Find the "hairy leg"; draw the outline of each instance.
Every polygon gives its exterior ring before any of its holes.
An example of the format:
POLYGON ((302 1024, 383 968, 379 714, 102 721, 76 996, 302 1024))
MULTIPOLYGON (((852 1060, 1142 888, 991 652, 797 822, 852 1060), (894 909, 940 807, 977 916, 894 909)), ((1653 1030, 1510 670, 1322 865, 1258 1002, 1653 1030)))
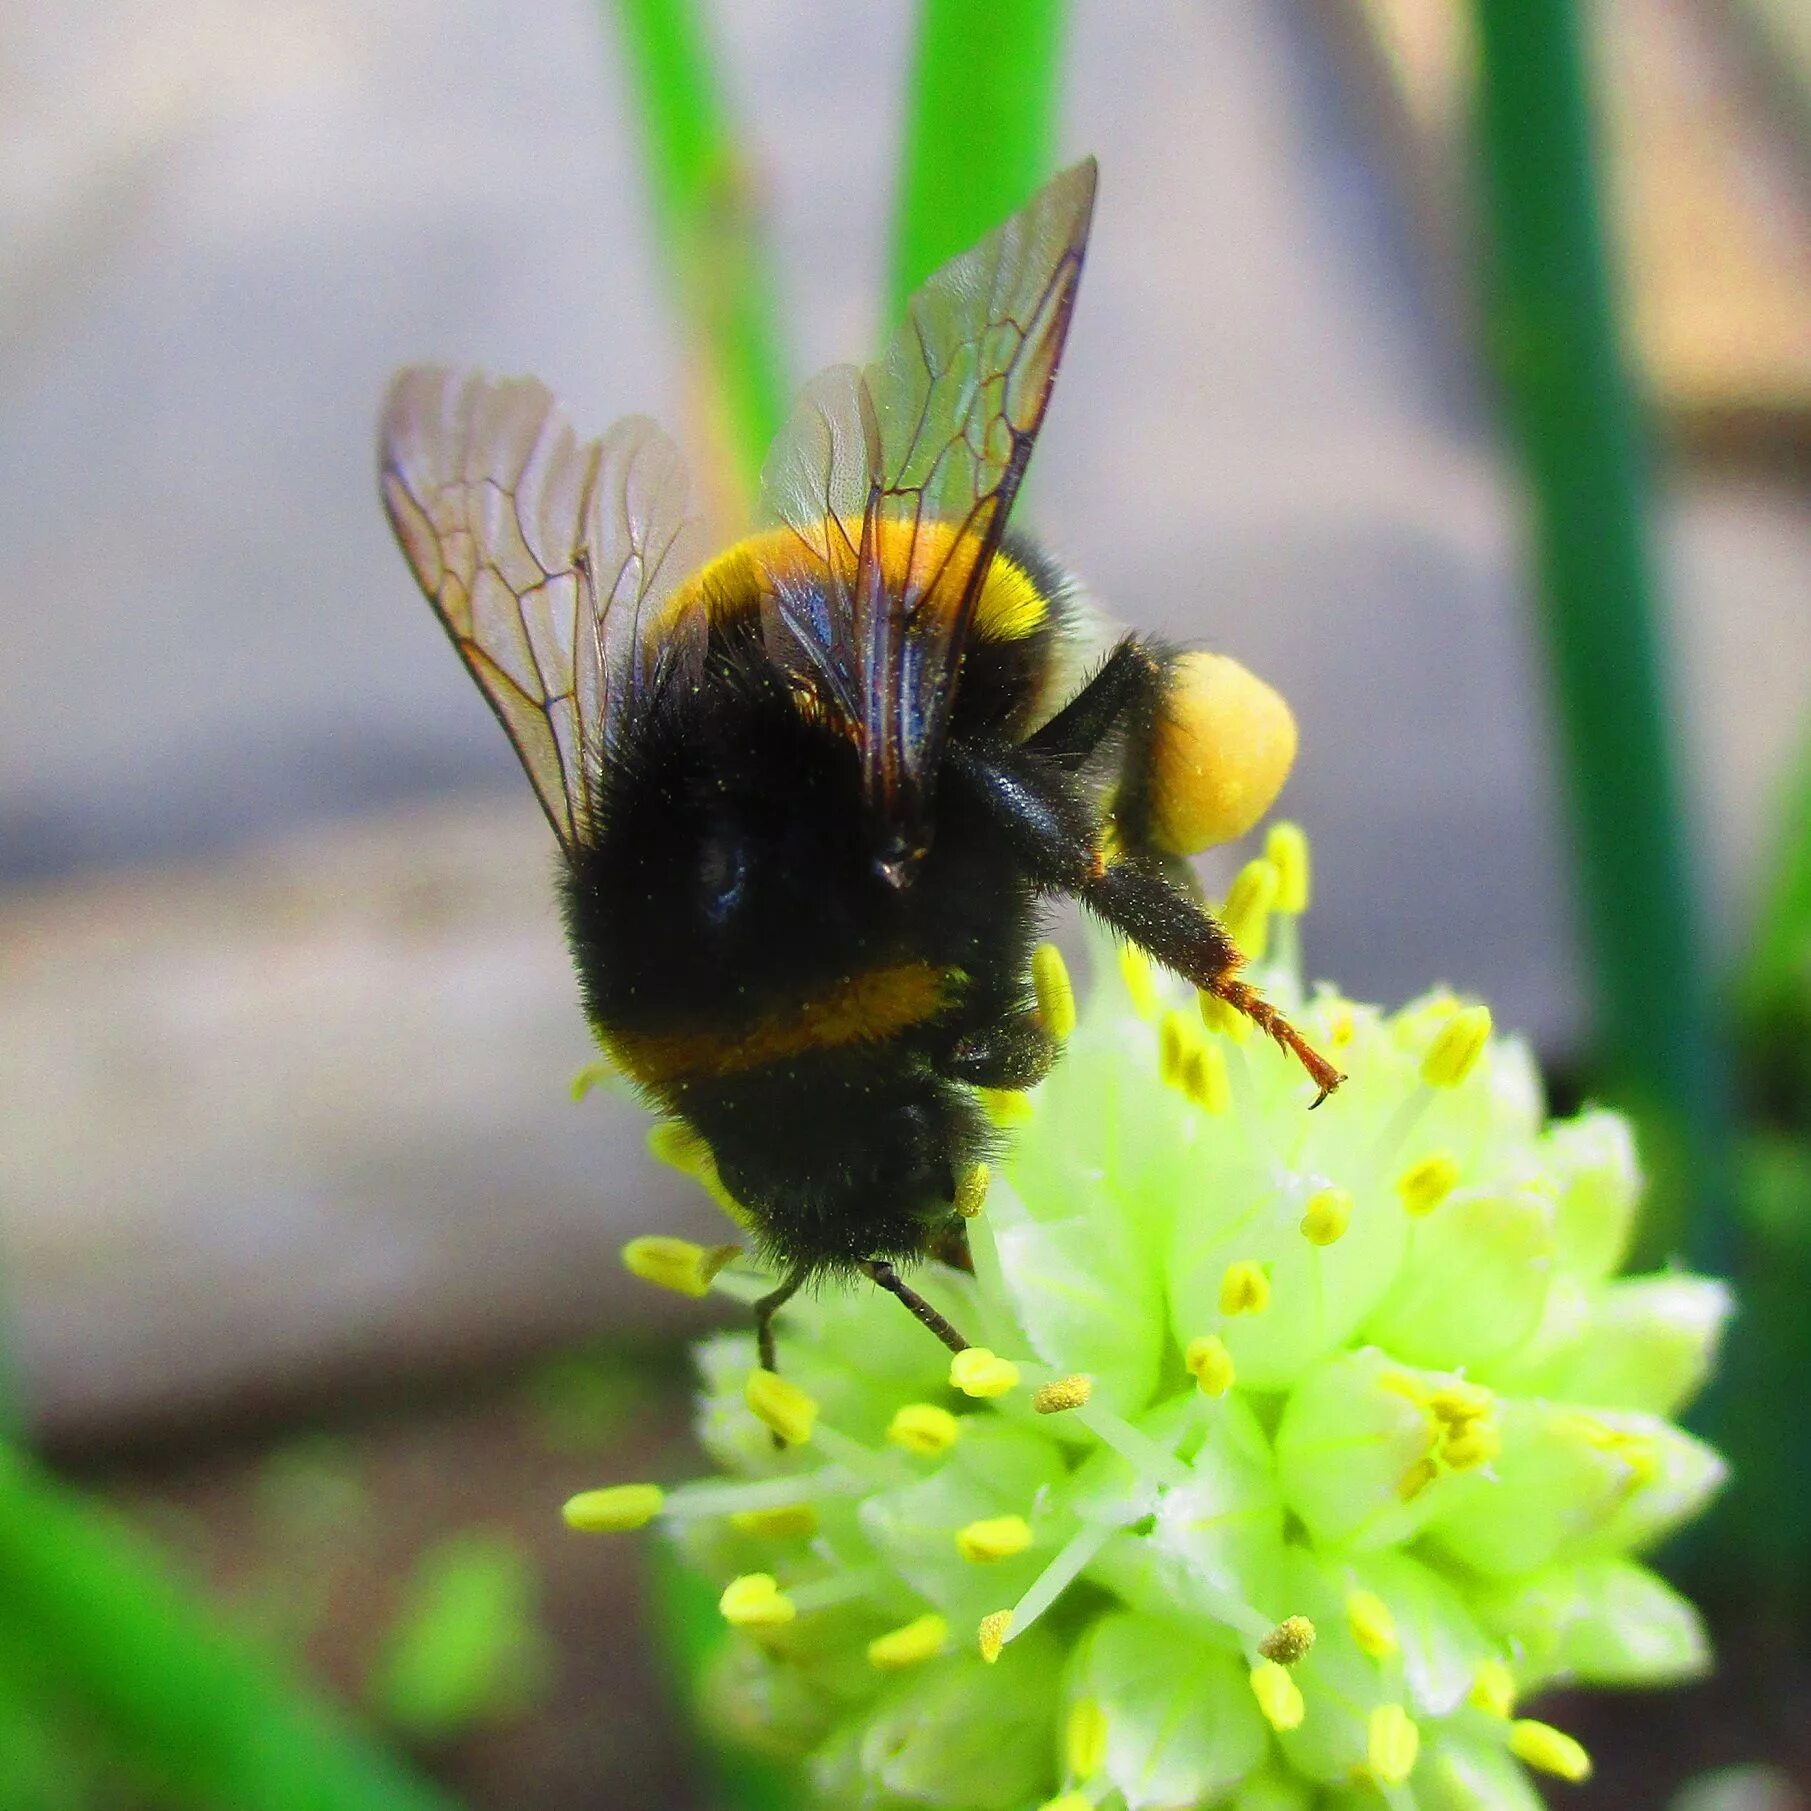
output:
POLYGON ((950 1322, 900 1278, 892 1263, 883 1259, 864 1260, 860 1266, 878 1286, 892 1294, 954 1354, 969 1349, 969 1344, 950 1322))
POLYGON ((769 1371, 777 1371, 777 1346, 773 1322, 777 1313, 798 1291, 805 1279, 806 1272, 796 1269, 789 1273, 776 1288, 756 1301, 753 1306, 756 1324, 758 1353, 760 1366, 769 1371))

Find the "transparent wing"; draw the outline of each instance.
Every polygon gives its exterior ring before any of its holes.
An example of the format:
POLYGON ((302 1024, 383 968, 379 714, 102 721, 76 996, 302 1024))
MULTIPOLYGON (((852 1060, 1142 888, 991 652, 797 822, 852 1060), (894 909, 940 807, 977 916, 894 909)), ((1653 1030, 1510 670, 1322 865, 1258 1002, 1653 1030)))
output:
POLYGON ((531 379, 498 380, 418 366, 399 373, 388 393, 380 425, 380 484, 390 523, 425 595, 505 729, 563 846, 575 848, 591 822, 592 785, 621 712, 653 682, 659 665, 649 632, 662 603, 697 552, 682 463, 670 440, 652 423, 636 417, 618 423, 601 441, 580 443, 546 387, 531 379))
POLYGON ((929 776, 936 770, 969 626, 1050 397, 1076 294, 1095 196, 1096 168, 1091 158, 1058 176, 997 231, 928 278, 880 359, 860 373, 829 372, 807 392, 762 473, 764 502, 771 520, 789 526, 816 559, 816 571, 772 586, 769 651, 807 674, 836 674, 833 695, 849 713, 861 748, 867 796, 893 843, 922 848, 929 776), (821 583, 815 615, 805 598, 811 575, 821 583))

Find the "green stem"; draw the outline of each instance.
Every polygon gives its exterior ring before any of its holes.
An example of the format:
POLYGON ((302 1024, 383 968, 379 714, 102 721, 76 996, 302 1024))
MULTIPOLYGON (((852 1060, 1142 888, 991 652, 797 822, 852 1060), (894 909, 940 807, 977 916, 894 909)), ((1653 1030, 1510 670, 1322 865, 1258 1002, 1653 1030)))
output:
POLYGON ((345 1725, 337 1713, 303 1695, 266 1656, 225 1636, 169 1581, 157 1559, 121 1526, 59 1486, 24 1457, 0 1451, 0 1650, 28 1656, 40 1688, 78 1708, 106 1740, 184 1805, 218 1806, 226 1811, 451 1811, 452 1800, 409 1774, 345 1725))
POLYGON ((1065 6, 1060 0, 924 0, 921 7, 896 216, 891 287, 892 319, 900 319, 911 292, 940 264, 968 248, 1023 204, 1052 171, 1059 115, 1065 6))
POLYGON ((1619 334, 1598 189, 1584 46, 1574 0, 1474 0, 1481 55, 1479 98, 1493 347, 1530 494, 1533 542, 1595 978, 1602 1050, 1610 1083, 1643 1120, 1650 1164, 1664 1189, 1650 1238, 1655 1255, 1683 1250, 1702 1268, 1727 1269, 1732 1238, 1727 1073, 1721 1057, 1668 725, 1674 720, 1656 628, 1645 449, 1640 417, 1619 334))
POLYGON ((770 266, 760 230, 754 177, 728 114, 701 16, 692 0, 612 0, 641 130, 644 160, 672 281, 690 330, 704 407, 718 417, 711 425, 744 496, 752 496, 766 450, 782 425, 790 398, 779 345, 770 266))

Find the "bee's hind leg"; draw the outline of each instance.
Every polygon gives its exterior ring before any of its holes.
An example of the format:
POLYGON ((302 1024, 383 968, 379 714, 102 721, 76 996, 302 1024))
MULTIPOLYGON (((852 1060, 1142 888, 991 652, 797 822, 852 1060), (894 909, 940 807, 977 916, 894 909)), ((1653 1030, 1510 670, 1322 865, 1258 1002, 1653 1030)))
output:
POLYGON ((778 1286, 753 1304, 759 1360, 762 1369, 777 1373, 777 1342, 773 1323, 778 1311, 798 1292, 808 1273, 802 1269, 791 1270, 778 1286))
POLYGON ((860 1267, 878 1286, 892 1294, 954 1354, 969 1350, 969 1343, 954 1326, 901 1278, 890 1261, 883 1259, 861 1260, 860 1267))

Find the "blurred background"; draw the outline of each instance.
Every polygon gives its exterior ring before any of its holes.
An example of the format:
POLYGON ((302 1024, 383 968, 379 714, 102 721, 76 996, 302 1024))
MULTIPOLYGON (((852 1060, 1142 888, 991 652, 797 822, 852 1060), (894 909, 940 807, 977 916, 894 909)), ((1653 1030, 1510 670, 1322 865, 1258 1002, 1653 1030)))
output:
MULTIPOLYGON (((644 409, 710 447, 736 431, 712 400, 712 316, 686 277, 649 46, 701 30, 735 146, 718 179, 732 270, 758 230, 762 322, 789 381, 871 349, 881 331, 921 28, 911 5, 454 0, 0 0, 0 1267, 8 1399, 64 1485, 32 1482, 50 1516, 116 1509, 217 1617, 470 1806, 718 1804, 665 1691, 636 1549, 564 1536, 557 1503, 602 1477, 684 1474, 684 1342, 707 1314, 630 1282, 615 1255, 628 1235, 720 1226, 696 1189, 648 1159, 638 1110, 567 1086, 591 1054, 551 901, 552 844, 507 746, 411 584, 375 501, 372 424, 389 373, 419 358, 541 375, 587 432, 644 409)), ((1811 36, 1792 0, 1621 0, 1582 9, 1597 163, 1552 125, 1553 74, 1493 42, 1490 0, 1221 0, 1141 5, 1003 6, 1056 47, 1050 158, 1098 155, 1103 189, 1078 315, 1026 501, 1027 516, 1117 615, 1237 654, 1293 700, 1304 745, 1284 806, 1314 838, 1310 967, 1386 1003, 1445 979, 1535 1038, 1563 1106, 1602 1091, 1645 1114, 1663 1169, 1656 1250, 1756 1277, 1721 1413, 1748 1490, 1689 1555, 1734 1655, 1722 1684, 1666 1700, 1581 1705, 1605 1781, 1570 1802, 1655 1805, 1706 1769, 1745 1766, 1733 1805, 1801 1807, 1811 1786, 1810 1459, 1788 1436, 1811 1242, 1811 36), (1529 192, 1573 194, 1558 234, 1607 232, 1612 306, 1575 382, 1515 337, 1545 305, 1529 192)), ((2 1803, 212 1803, 145 1787, 108 1711, 35 1674, 0 1614, 2 1803)), ((1569 266, 1548 290, 1590 329, 1592 288, 1569 266)))

